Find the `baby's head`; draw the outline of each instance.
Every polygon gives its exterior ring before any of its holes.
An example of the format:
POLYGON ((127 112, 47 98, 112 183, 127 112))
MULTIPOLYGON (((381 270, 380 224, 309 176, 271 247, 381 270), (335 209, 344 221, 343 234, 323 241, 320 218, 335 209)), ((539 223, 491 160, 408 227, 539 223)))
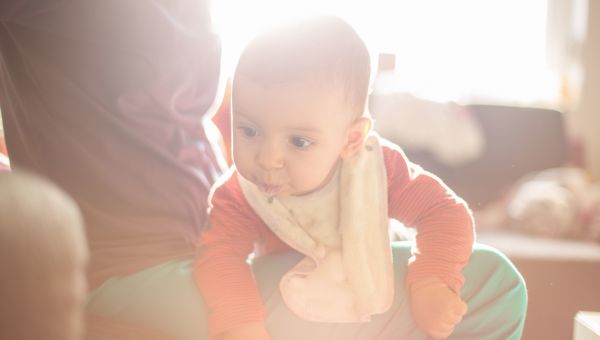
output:
POLYGON ((365 44, 352 27, 338 17, 321 16, 295 22, 258 36, 246 47, 239 60, 233 83, 232 101, 233 157, 238 171, 247 179, 259 186, 263 191, 273 195, 300 195, 317 190, 325 184, 335 172, 340 159, 353 156, 360 147, 370 127, 370 120, 364 115, 368 93, 370 74, 370 58, 365 44))

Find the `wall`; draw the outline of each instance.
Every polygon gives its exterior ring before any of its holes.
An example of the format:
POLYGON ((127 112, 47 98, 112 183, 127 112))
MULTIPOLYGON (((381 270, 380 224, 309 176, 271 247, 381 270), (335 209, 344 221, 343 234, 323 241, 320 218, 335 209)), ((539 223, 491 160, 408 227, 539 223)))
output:
POLYGON ((585 156, 587 164, 591 174, 596 180, 600 181, 600 1, 594 0, 587 0, 588 11, 586 37, 583 49, 583 81, 581 92, 580 103, 575 113, 582 136, 585 147, 585 156))

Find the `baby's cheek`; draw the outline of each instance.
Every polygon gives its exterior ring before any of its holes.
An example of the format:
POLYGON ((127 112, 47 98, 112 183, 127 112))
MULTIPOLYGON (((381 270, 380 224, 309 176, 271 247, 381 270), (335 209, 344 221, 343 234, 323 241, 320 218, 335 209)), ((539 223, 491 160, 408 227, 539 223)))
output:
MULTIPOLYGON (((240 172, 247 172, 255 161, 252 157, 252 151, 242 148, 234 148, 233 153, 233 160, 236 167, 240 172)), ((244 173, 241 174, 244 175, 244 173)))
POLYGON ((330 169, 325 167, 321 164, 315 163, 315 165, 308 169, 302 174, 304 182, 305 190, 314 190, 324 185, 329 176, 330 169))

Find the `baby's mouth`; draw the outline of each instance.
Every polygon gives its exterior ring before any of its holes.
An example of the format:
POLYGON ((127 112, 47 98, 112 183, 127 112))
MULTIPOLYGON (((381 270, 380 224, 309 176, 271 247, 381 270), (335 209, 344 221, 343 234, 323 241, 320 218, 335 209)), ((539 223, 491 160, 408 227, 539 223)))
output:
POLYGON ((259 190, 268 195, 274 196, 275 195, 279 192, 281 191, 282 187, 281 185, 269 185, 263 183, 258 185, 259 190))

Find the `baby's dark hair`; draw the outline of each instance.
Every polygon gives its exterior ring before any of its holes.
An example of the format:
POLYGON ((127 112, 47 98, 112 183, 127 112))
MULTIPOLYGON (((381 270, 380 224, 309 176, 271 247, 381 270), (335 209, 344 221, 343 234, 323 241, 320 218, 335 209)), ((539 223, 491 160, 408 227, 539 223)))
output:
POLYGON ((235 72, 234 91, 236 78, 241 75, 250 80, 264 86, 305 83, 309 86, 321 86, 320 91, 340 91, 357 116, 362 114, 366 106, 370 77, 370 58, 368 50, 364 42, 353 28, 343 20, 334 16, 317 16, 297 21, 259 35, 247 45, 241 55, 235 72))

